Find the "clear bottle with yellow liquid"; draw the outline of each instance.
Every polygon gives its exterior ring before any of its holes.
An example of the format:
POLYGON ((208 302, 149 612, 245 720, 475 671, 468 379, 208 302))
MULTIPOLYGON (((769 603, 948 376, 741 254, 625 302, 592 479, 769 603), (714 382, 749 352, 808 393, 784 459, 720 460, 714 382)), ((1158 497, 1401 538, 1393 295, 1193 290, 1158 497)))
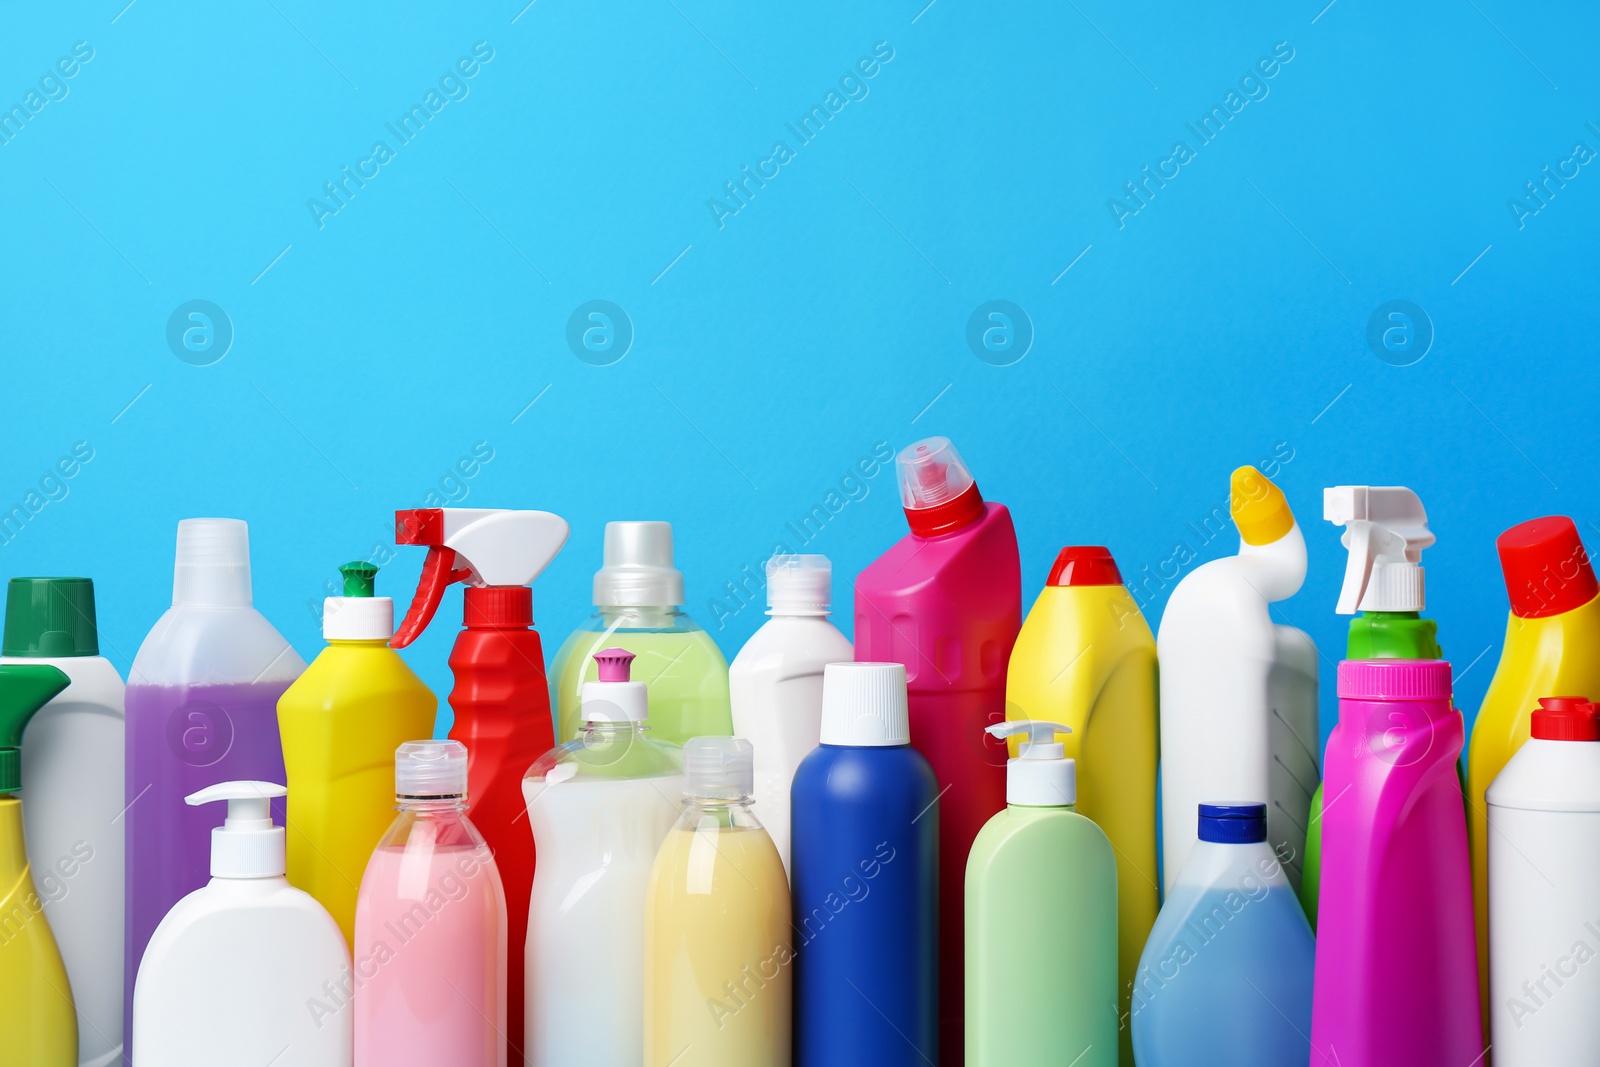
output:
POLYGON ((1531 714, 1543 697, 1600 693, 1600 586, 1573 521, 1565 516, 1548 516, 1524 522, 1499 535, 1497 543, 1511 608, 1502 655, 1472 728, 1467 764, 1467 815, 1473 874, 1481 994, 1486 1006, 1488 937, 1486 789, 1531 735, 1531 714))
POLYGON ((337 921, 348 944, 353 945, 357 894, 370 856, 394 819, 393 754, 403 742, 432 736, 437 698, 388 644, 394 631, 392 598, 374 596, 376 567, 363 561, 343 565, 344 595, 324 600, 323 629, 328 645, 279 699, 278 716, 287 774, 287 874, 292 885, 314 897, 337 921))
POLYGON ((69 685, 69 677, 55 666, 41 665, 0 665, 0 1061, 33 1067, 78 1067, 77 1019, 68 977, 27 860, 22 802, 19 798, 22 733, 31 716, 69 685))
MULTIPOLYGON (((1156 643, 1107 548, 1096 546, 1071 546, 1061 549, 1047 583, 1024 621, 1008 666, 1006 719, 1062 722, 1072 728, 1055 739, 1065 745, 1065 758, 1077 761, 1077 812, 1098 824, 1114 846, 1117 866, 1118 969, 1121 1063, 1132 1064, 1130 996, 1137 965, 1160 908, 1156 829, 1156 783, 1159 752, 1156 643)), ((1014 757, 1019 752, 1019 738, 1009 739, 1014 757)))

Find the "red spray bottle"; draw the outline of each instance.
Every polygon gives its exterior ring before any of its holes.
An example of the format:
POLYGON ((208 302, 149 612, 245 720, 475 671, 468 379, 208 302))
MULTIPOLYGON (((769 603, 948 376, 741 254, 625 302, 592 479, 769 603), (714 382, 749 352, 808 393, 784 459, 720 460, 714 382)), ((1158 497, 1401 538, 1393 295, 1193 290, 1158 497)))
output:
POLYGON ((549 512, 487 509, 430 508, 396 512, 396 544, 429 546, 417 594, 390 644, 397 649, 408 645, 429 625, 449 584, 464 582, 464 626, 448 658, 455 682, 448 700, 456 716, 449 736, 468 748, 468 817, 488 841, 504 884, 508 913, 508 1062, 523 1063, 524 993, 524 954, 535 853, 521 786, 527 767, 554 746, 551 709, 541 641, 533 626, 531 583, 556 555, 568 537, 568 522, 549 512))

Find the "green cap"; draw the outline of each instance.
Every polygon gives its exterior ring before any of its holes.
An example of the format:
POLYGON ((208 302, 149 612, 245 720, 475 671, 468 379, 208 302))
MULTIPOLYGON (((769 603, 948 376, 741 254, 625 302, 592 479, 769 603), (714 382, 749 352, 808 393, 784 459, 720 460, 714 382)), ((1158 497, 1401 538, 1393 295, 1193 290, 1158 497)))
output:
POLYGON ((92 579, 77 577, 18 577, 8 583, 3 639, 0 643, 0 654, 10 657, 45 658, 95 656, 99 654, 95 605, 92 579))
POLYGON ((35 713, 71 683, 69 677, 58 668, 47 664, 16 665, 0 665, 0 794, 16 793, 21 787, 21 758, 20 749, 24 728, 35 713))
POLYGON ((375 578, 379 569, 376 565, 363 561, 353 561, 338 568, 344 579, 343 596, 348 597, 362 597, 369 598, 375 596, 375 578))

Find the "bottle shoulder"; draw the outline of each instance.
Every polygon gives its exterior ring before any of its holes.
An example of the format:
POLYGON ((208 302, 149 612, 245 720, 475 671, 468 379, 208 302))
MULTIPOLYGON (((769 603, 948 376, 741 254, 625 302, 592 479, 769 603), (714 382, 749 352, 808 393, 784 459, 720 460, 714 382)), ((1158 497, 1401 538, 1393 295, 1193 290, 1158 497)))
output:
POLYGON ((396 651, 383 643, 335 642, 324 648, 307 666, 285 693, 283 700, 293 701, 320 694, 331 700, 344 695, 364 695, 387 699, 414 699, 424 697, 437 704, 432 692, 396 651))
POLYGON ((827 616, 773 616, 760 626, 739 650, 730 665, 730 672, 742 675, 812 673, 828 663, 853 660, 854 650, 850 641, 827 616))
POLYGON ((215 608, 184 606, 168 608, 143 641, 130 671, 129 684, 163 686, 249 682, 290 682, 305 669, 305 662, 282 635, 253 607, 215 608))
POLYGON ((1600 813, 1600 742, 1567 742, 1530 738, 1512 756, 1487 788, 1486 803, 1493 807, 1555 812, 1600 813))
POLYGON ((910 745, 880 746, 843 746, 820 744, 801 760, 794 776, 794 795, 806 794, 811 797, 856 800, 915 798, 937 795, 937 779, 927 758, 910 745))

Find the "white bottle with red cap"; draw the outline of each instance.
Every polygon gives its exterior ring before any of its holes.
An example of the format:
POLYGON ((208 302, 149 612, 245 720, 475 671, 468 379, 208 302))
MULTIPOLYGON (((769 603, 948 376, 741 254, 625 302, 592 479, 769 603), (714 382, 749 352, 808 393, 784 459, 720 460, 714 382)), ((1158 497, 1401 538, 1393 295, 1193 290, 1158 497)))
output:
POLYGON ((766 562, 768 621, 748 640, 729 667, 729 682, 734 732, 754 744, 755 784, 754 811, 773 839, 788 873, 790 866, 790 792, 796 768, 818 744, 821 725, 824 667, 831 662, 849 662, 855 657, 851 643, 829 620, 831 596, 831 562, 822 555, 779 555, 766 562))
POLYGON ((1487 789, 1490 1022, 1496 1067, 1533 1067, 1600 1062, 1600 896, 1600 719, 1596 705, 1581 697, 1546 697, 1531 714, 1531 735, 1487 789))

